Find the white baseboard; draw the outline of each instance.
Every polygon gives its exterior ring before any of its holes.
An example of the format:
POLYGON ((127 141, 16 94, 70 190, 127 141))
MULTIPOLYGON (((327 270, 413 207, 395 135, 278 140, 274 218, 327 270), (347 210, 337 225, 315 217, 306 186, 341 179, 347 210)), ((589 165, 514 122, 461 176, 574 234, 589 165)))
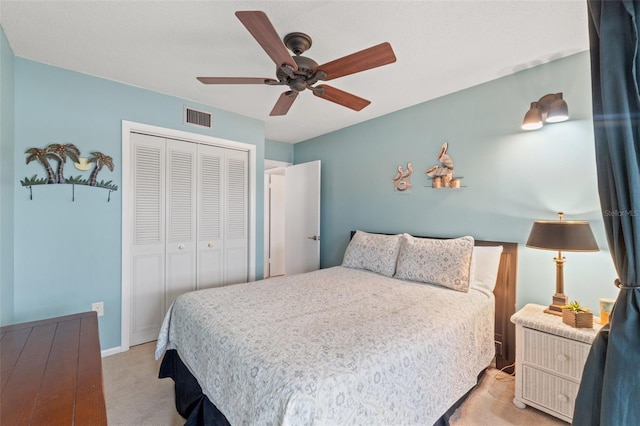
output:
POLYGON ((121 346, 116 347, 107 349, 101 351, 101 357, 105 357, 117 354, 122 352, 121 346))

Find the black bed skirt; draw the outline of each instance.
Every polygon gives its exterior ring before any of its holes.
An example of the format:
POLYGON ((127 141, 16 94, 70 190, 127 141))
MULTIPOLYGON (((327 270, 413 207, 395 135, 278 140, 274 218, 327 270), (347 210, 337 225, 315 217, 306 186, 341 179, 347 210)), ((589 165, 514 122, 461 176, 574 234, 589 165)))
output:
POLYGON ((184 364, 175 350, 167 350, 163 358, 159 373, 159 378, 165 378, 169 377, 173 379, 175 384, 175 402, 177 411, 183 418, 187 419, 185 426, 229 426, 230 424, 226 418, 208 398, 204 395, 200 386, 195 378, 184 364))
MULTIPOLYGON (((175 385, 175 402, 178 413, 187 420, 184 426, 226 426, 231 425, 221 411, 203 394, 200 386, 195 378, 184 364, 175 350, 167 350, 163 358, 159 373, 159 378, 173 378, 175 385)), ((478 376, 476 385, 447 410, 433 426, 449 426, 449 420, 451 416, 462 404, 478 384, 484 375, 486 370, 483 369, 478 376)))

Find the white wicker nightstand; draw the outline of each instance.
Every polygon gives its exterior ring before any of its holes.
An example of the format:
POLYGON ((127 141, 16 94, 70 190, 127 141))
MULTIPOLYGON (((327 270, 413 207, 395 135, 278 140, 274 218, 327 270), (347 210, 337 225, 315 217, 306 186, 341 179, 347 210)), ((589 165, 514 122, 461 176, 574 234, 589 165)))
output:
POLYGON ((562 322, 562 317, 544 313, 545 306, 529 304, 512 316, 511 320, 516 326, 516 372, 514 405, 520 408, 525 408, 527 404, 568 422, 572 421, 574 405, 582 375, 583 368, 593 340, 601 326, 594 317, 594 328, 574 328, 562 322))

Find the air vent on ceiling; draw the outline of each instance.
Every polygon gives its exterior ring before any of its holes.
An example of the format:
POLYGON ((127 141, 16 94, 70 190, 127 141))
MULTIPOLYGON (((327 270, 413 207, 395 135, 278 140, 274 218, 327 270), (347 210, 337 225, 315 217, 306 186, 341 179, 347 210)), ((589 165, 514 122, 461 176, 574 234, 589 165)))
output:
POLYGON ((196 110, 185 106, 184 111, 184 120, 185 124, 201 127, 208 128, 212 128, 212 113, 209 112, 196 110))

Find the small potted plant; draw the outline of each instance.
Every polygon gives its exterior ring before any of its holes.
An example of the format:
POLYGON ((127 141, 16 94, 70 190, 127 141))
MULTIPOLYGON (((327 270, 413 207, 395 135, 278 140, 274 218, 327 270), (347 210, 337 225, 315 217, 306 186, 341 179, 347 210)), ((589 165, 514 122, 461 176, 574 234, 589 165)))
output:
POLYGON ((583 306, 577 301, 574 301, 562 307, 562 318, 564 323, 576 328, 593 328, 593 313, 587 308, 583 306))

